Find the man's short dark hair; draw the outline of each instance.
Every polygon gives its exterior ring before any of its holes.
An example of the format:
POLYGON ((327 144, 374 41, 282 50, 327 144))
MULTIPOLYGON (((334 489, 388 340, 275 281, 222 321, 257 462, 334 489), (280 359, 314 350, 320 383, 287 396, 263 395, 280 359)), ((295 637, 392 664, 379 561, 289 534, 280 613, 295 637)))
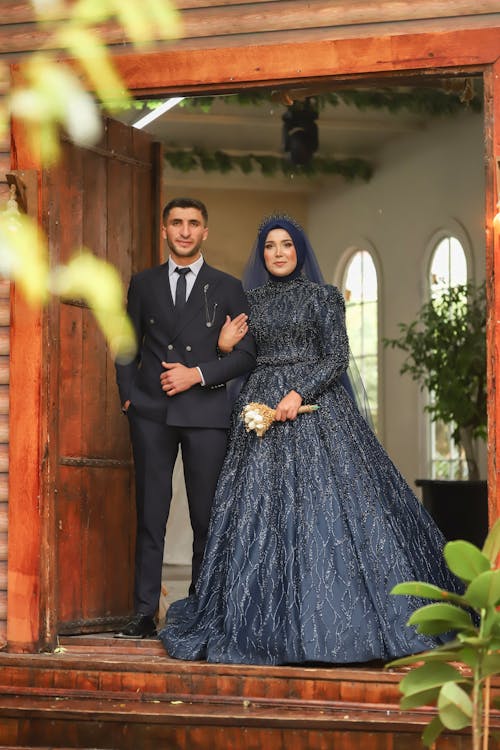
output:
POLYGON ((162 217, 163 224, 166 225, 170 211, 175 208, 193 208, 198 210, 201 212, 205 226, 208 226, 208 212, 204 203, 199 200, 191 198, 181 198, 183 197, 173 199, 166 204, 163 210, 162 217))

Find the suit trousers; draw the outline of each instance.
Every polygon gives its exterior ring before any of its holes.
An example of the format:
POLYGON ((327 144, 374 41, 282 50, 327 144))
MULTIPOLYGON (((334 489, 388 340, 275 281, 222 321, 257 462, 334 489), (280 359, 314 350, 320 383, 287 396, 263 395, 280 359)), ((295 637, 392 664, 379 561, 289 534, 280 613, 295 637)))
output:
POLYGON ((202 561, 209 525, 211 507, 221 467, 225 456, 227 441, 227 430, 222 429, 169 426, 143 417, 130 405, 128 413, 135 470, 137 522, 135 561, 134 604, 136 613, 154 616, 157 610, 160 596, 165 534, 172 494, 172 475, 179 447, 181 448, 190 518, 193 531, 192 579, 189 592, 193 594, 202 561))

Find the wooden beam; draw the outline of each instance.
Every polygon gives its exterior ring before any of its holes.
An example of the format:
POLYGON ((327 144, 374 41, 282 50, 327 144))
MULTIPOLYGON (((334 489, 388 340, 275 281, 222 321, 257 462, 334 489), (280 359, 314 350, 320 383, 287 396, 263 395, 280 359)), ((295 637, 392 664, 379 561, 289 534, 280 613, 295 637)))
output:
POLYGON ((486 163, 486 180, 487 184, 485 213, 486 235, 486 271, 488 310, 487 341, 488 360, 487 365, 488 387, 488 491, 490 526, 500 515, 500 386, 500 295, 498 285, 500 274, 500 221, 493 221, 497 210, 497 203, 500 199, 500 60, 497 60, 485 74, 485 125, 486 163))
MULTIPOLYGON (((397 35, 417 30, 432 32, 455 29, 459 26, 469 28, 476 26, 498 26, 500 14, 497 1, 489 0, 479 3, 468 0, 456 0, 446 3, 439 0, 423 0, 417 3, 400 2, 393 0, 374 2, 367 0, 311 0, 305 5, 299 0, 266 1, 241 3, 205 2, 174 3, 181 11, 181 39, 166 42, 172 48, 205 48, 217 40, 216 47, 235 46, 239 48, 260 43, 264 40, 284 41, 280 38, 285 32, 291 42, 300 43, 305 37, 316 34, 323 39, 334 39, 346 34, 350 36, 375 37, 397 35)), ((50 48, 54 43, 53 31, 50 25, 36 25, 33 15, 26 15, 22 8, 27 4, 22 3, 18 13, 12 7, 10 14, 6 14, 3 7, 0 28, 0 47, 3 55, 20 55, 41 47, 50 48)), ((113 20, 100 25, 97 30, 98 36, 109 46, 132 51, 131 43, 122 27, 113 20)), ((153 40, 157 48, 166 46, 164 40, 153 40)))
MULTIPOLYGON (((187 31, 197 22, 199 28, 196 33, 205 34, 215 22, 215 34, 232 20, 231 33, 237 33, 249 23, 260 31, 269 30, 276 24, 278 28, 297 28, 314 24, 344 25, 354 23, 376 23, 390 21, 405 21, 417 19, 446 18, 483 15, 498 12, 498 2, 494 0, 422 0, 418 2, 402 2, 398 0, 310 0, 306 5, 300 0, 253 0, 249 3, 239 0, 173 0, 172 5, 180 11, 184 22, 188 26, 187 31), (207 27, 203 28, 203 19, 207 19, 207 27), (281 22, 275 23, 280 16, 281 22)), ((4 24, 29 24, 35 22, 36 16, 31 2, 19 2, 15 0, 2 0, 2 20, 4 24)), ((58 18, 64 20, 69 16, 63 5, 58 14, 58 18)))
MULTIPOLYGON (((37 306, 30 306, 13 283, 11 288, 10 385, 9 500, 7 632, 8 647, 18 652, 37 650, 40 643, 43 608, 41 586, 43 561, 44 510, 41 468, 46 444, 46 432, 43 419, 42 387, 43 383, 43 331, 44 311, 37 306)), ((11 152, 11 167, 27 186, 27 214, 40 222, 39 205, 40 175, 37 171, 36 155, 26 145, 26 139, 18 138, 16 149, 11 152)), ((10 127, 13 138, 22 127, 15 119, 10 127)), ((15 71, 11 71, 12 75, 11 85, 20 84, 15 71)))
MULTIPOLYGON (((17 651, 36 650, 40 636, 41 601, 40 596, 41 564, 41 538, 43 523, 43 513, 41 505, 42 418, 41 401, 42 371, 42 310, 27 303, 23 296, 13 283, 11 295, 10 399, 9 492, 8 549, 8 601, 7 639, 11 648, 17 651)), ((35 182, 28 192, 28 211, 37 218, 37 186, 35 182)), ((16 154, 18 158, 27 164, 22 154, 16 154)), ((17 166, 15 158, 12 167, 17 166)))
MULTIPOLYGON (((36 18, 36 14, 33 6, 33 2, 26 0, 22 2, 19 0, 2 0, 2 21, 5 23, 16 24, 34 22, 36 18)), ((192 8, 197 9, 208 7, 215 7, 237 5, 241 5, 243 0, 173 0, 172 3, 179 11, 192 8)), ((270 4, 281 0, 252 0, 252 5, 256 4, 265 3, 270 4)), ((61 8, 59 11, 59 17, 63 19, 68 17, 68 12, 61 8)), ((487 0, 482 5, 487 5, 495 6, 495 0, 487 0)), ((473 7, 475 3, 468 1, 468 6, 473 7)), ((489 12, 483 9, 481 12, 489 12)))
POLYGON ((476 70, 500 57, 500 24, 494 28, 436 33, 319 41, 216 49, 207 54, 206 50, 175 50, 115 57, 115 62, 129 89, 138 94, 223 92, 250 87, 288 85, 306 80, 330 79, 334 89, 336 76, 341 79, 414 71, 418 71, 427 76, 458 68, 476 70))

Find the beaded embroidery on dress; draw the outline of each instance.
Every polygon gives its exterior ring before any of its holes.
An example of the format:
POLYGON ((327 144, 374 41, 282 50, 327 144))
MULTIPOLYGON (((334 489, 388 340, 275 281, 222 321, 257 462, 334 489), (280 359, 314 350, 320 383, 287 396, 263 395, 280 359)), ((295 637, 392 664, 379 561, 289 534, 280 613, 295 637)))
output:
POLYGON ((339 380, 348 363, 348 342, 345 327, 343 297, 335 287, 318 285, 301 277, 280 283, 270 282, 249 292, 250 328, 257 342, 258 366, 250 375, 235 405, 227 452, 213 505, 209 535, 196 595, 172 604, 160 637, 170 657, 226 663, 279 664, 320 662, 347 663, 393 658, 431 648, 437 641, 420 635, 406 625, 410 612, 422 602, 388 593, 397 582, 422 579, 452 590, 457 586, 442 558, 444 539, 378 441, 339 380), (246 431, 240 416, 244 404, 256 401, 275 406, 290 389, 298 390, 306 403, 319 403, 319 411, 272 425, 263 438, 246 431))

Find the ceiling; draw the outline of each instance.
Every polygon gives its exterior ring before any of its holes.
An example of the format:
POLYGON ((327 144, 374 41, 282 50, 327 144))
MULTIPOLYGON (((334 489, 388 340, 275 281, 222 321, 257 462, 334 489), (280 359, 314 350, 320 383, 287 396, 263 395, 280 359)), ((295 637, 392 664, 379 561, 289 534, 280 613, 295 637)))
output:
MULTIPOLYGON (((237 95, 213 98, 206 112, 202 102, 211 101, 200 97, 193 106, 193 99, 185 100, 147 125, 143 129, 163 143, 166 149, 203 149, 211 152, 219 150, 235 156, 251 153, 261 155, 284 156, 282 149, 282 117, 290 103, 295 99, 302 100, 312 92, 303 90, 290 92, 269 92, 268 98, 257 103, 242 104, 237 95)), ((431 119, 429 115, 403 108, 394 114, 383 107, 369 107, 362 109, 341 101, 337 106, 325 105, 320 110, 317 122, 319 134, 319 148, 316 155, 338 159, 363 158, 376 165, 386 145, 426 128, 431 119)), ((136 102, 137 108, 126 111, 118 119, 132 125, 152 109, 148 102, 136 102)), ((454 93, 462 91, 467 78, 454 82, 454 93)), ((399 87, 385 91, 413 91, 418 87, 399 87)), ((192 182, 194 173, 183 176, 192 182)), ((431 88, 426 81, 421 88, 431 88)), ((198 180, 203 174, 202 170, 198 170, 198 180)), ((222 175, 226 181, 229 175, 222 175)))
MULTIPOLYGON (((207 113, 200 107, 178 105, 143 128, 168 147, 181 148, 199 147, 210 150, 220 149, 232 153, 262 153, 281 155, 282 114, 287 110, 281 103, 263 102, 257 105, 242 105, 232 102, 233 97, 229 96, 215 100, 207 113)), ((407 113, 393 114, 379 110, 366 112, 342 103, 335 107, 327 106, 320 112, 317 122, 319 133, 319 154, 338 158, 355 157, 371 158, 389 141, 425 127, 426 117, 407 113)), ((145 103, 142 108, 125 112, 119 119, 131 125, 150 111, 145 103)))

